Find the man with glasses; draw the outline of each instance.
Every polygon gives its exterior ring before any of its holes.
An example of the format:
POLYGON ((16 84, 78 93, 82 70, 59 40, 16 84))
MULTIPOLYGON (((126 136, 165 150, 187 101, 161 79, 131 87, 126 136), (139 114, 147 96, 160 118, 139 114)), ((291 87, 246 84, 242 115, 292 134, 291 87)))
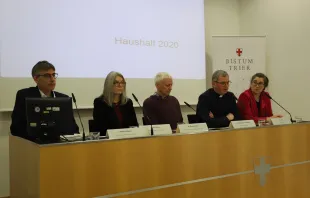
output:
POLYGON ((231 82, 229 80, 229 76, 227 72, 222 70, 218 70, 213 73, 212 78, 212 87, 199 96, 199 99, 197 107, 197 115, 200 119, 202 121, 207 123, 208 127, 213 128, 228 127, 231 121, 239 119, 239 115, 236 102, 236 98, 233 93, 228 91, 229 90, 229 86, 231 82))
MULTIPOLYGON (((56 84, 56 79, 58 75, 55 71, 55 67, 47 61, 39 61, 32 69, 32 76, 37 85, 36 87, 31 87, 19 90, 16 95, 15 103, 11 118, 12 118, 12 122, 10 128, 12 135, 14 135, 22 137, 27 138, 27 132, 26 107, 25 98, 53 97, 68 97, 67 95, 54 91, 56 84)), ((74 120, 75 125, 73 130, 78 134, 79 129, 74 120)), ((71 119, 74 119, 73 114, 71 119)))

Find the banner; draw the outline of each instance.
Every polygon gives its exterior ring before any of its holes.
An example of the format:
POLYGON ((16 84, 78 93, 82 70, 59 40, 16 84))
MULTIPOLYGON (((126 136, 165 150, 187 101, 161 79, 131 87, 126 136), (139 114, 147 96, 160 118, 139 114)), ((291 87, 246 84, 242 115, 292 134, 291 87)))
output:
POLYGON ((212 71, 220 70, 224 70, 228 72, 230 78, 231 84, 229 90, 234 93, 238 97, 245 90, 249 88, 250 84, 251 77, 256 73, 260 72, 266 74, 266 36, 212 36, 212 56, 213 60, 212 71))

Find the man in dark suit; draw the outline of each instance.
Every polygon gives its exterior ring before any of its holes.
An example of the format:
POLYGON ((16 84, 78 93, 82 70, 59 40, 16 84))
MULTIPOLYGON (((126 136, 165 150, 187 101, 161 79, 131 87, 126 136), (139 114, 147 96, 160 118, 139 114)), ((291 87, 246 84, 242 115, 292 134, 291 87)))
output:
MULTIPOLYGON (((54 91, 56 84, 56 79, 58 75, 55 71, 55 67, 47 61, 39 61, 32 69, 32 76, 37 85, 36 87, 32 87, 19 90, 16 95, 15 106, 14 104, 14 109, 11 116, 12 120, 11 127, 10 125, 11 134, 22 137, 27 138, 27 127, 26 110, 26 106, 25 99, 28 98, 52 97, 68 97, 67 95, 54 91)), ((74 120, 74 124, 72 132, 78 133, 79 129, 72 114, 72 119, 74 120)))
POLYGON ((228 91, 230 83, 229 76, 227 72, 222 70, 218 70, 213 73, 212 78, 212 87, 203 93, 199 96, 199 100, 197 106, 197 110, 196 115, 200 118, 201 122, 206 122, 209 128, 215 128, 228 127, 231 121, 239 120, 240 118, 236 102, 236 97, 233 93, 228 91))

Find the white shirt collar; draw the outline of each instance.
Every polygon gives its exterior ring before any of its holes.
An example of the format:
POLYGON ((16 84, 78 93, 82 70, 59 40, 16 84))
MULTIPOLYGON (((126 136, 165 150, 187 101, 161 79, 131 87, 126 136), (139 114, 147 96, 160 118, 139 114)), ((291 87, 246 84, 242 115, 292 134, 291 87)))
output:
MULTIPOLYGON (((47 98, 50 97, 46 95, 39 89, 40 94, 42 98, 47 98)), ((56 97, 53 91, 51 93, 53 98, 55 98, 56 97)))

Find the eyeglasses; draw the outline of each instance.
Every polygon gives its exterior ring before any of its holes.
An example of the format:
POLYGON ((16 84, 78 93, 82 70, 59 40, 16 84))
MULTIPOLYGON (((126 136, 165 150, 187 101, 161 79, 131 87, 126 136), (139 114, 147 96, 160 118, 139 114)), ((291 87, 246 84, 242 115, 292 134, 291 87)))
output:
POLYGON ((265 85, 264 84, 263 82, 259 82, 259 83, 255 81, 254 81, 251 83, 255 86, 261 87, 265 85))
POLYGON ((126 82, 122 81, 121 82, 117 81, 115 81, 113 82, 114 86, 125 86, 126 84, 126 82))
POLYGON ((214 81, 217 83, 223 86, 228 85, 229 85, 233 82, 230 81, 226 82, 222 82, 214 81))
POLYGON ((52 77, 56 79, 58 77, 58 73, 48 74, 50 73, 47 73, 43 74, 35 75, 38 77, 43 76, 41 77, 48 78, 52 78, 52 77))

